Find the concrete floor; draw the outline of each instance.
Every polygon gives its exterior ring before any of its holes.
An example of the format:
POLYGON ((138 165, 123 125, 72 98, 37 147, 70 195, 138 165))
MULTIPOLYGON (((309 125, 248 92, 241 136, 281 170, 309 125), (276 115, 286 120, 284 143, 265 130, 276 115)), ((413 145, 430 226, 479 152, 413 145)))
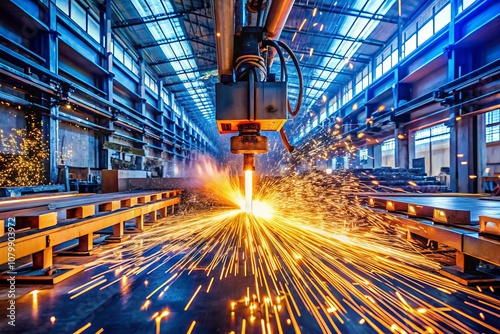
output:
MULTIPOLYGON (((265 317, 265 306, 262 302, 254 313, 258 320, 251 324, 249 312, 243 301, 247 287, 252 286, 256 279, 254 275, 230 275, 220 281, 221 267, 208 276, 204 270, 213 257, 212 252, 190 273, 186 270, 177 271, 179 277, 170 285, 164 285, 175 273, 164 273, 172 265, 183 258, 184 253, 163 254, 159 251, 170 243, 162 240, 161 230, 157 234, 159 242, 140 253, 141 261, 133 266, 148 269, 125 278, 116 269, 139 257, 134 248, 122 248, 110 245, 98 247, 97 255, 89 257, 71 257, 57 258, 56 263, 82 263, 101 260, 107 265, 91 268, 55 286, 41 285, 17 286, 16 297, 16 328, 7 325, 7 286, 0 287, 0 333, 74 333, 88 325, 81 333, 91 333, 102 332, 107 333, 187 333, 191 325, 196 321, 193 333, 242 333, 242 319, 246 319, 246 333, 262 333, 260 319, 265 317), (92 285, 82 286, 92 281, 99 282, 94 276, 104 272, 111 267, 110 271, 100 276, 107 281, 75 298, 75 294, 92 285), (145 307, 146 297, 159 287, 169 286, 165 293, 157 292, 151 299, 151 304, 145 307), (152 319, 153 314, 168 309, 169 313, 159 322, 152 319), (119 255, 120 261, 115 264, 105 259, 110 254, 119 255), (200 284, 201 289, 186 312, 186 306, 200 284), (161 263, 161 270, 147 272, 161 263), (31 292, 35 289, 40 290, 35 297, 31 292), (115 283, 104 289, 99 289, 115 281, 115 283), (237 303, 231 311, 231 302, 237 303), (207 293, 208 285, 212 289, 207 293), (51 321, 53 315, 56 321, 51 321)), ((432 305, 435 298, 460 309, 468 316, 478 318, 478 310, 464 305, 464 301, 471 300, 467 294, 460 291, 451 295, 439 291, 425 282, 418 282, 419 290, 411 289, 417 282, 393 272, 399 279, 386 283, 376 283, 382 291, 388 291, 396 288, 418 296, 432 305)), ((343 324, 336 323, 342 333, 373 333, 373 329, 366 325, 361 325, 359 315, 352 311, 348 310, 343 324)), ((297 306, 302 316, 297 319, 302 333, 323 333, 316 320, 299 300, 297 306)), ((495 328, 500 328, 500 318, 489 313, 497 314, 497 310, 483 305, 487 316, 484 323, 495 328)), ((470 320, 467 316, 453 315, 478 332, 490 332, 488 328, 470 320)), ((280 314, 283 333, 296 333, 293 326, 285 323, 289 315, 283 310, 280 314)), ((348 279, 345 268, 331 267, 331 272, 348 279)), ((345 265, 351 272, 362 275, 355 262, 345 265)), ((142 235, 138 234, 130 242, 142 245, 142 235)), ((273 333, 279 332, 271 315, 271 328, 273 333)), ((338 294, 333 286, 328 286, 334 295, 338 294)), ((497 299, 498 295, 487 292, 485 294, 497 299)), ((278 279, 285 279, 279 272, 278 279)), ((392 312, 388 306, 386 312, 392 312)))

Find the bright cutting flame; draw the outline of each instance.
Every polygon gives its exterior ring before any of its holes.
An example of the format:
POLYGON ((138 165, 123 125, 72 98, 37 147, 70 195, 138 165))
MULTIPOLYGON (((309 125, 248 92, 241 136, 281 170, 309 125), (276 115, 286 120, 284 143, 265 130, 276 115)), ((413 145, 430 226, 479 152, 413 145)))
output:
POLYGON ((270 219, 273 217, 273 213, 274 211, 269 203, 257 200, 252 201, 252 211, 253 215, 257 217, 266 219, 270 219))
POLYGON ((245 206, 244 210, 248 213, 252 213, 253 189, 253 171, 249 170, 245 170, 245 206))

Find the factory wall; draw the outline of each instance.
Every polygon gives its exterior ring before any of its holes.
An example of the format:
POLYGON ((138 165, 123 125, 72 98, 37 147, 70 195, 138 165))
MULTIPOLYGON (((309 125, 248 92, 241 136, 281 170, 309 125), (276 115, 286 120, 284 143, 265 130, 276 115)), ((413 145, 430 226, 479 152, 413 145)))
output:
POLYGON ((202 154, 216 156, 218 152, 218 142, 212 132, 194 119, 176 103, 176 97, 163 83, 140 55, 140 51, 125 42, 126 38, 120 30, 113 30, 109 21, 112 14, 111 7, 91 2, 82 17, 79 11, 71 11, 71 6, 76 6, 76 1, 52 1, 19 0, 2 2, 0 6, 0 33, 2 40, 0 51, 0 63, 4 72, 0 89, 0 116, 3 120, 0 126, 7 134, 13 128, 26 128, 23 111, 28 110, 42 122, 43 137, 51 150, 46 166, 47 182, 57 182, 58 165, 62 163, 71 167, 82 167, 108 169, 115 167, 153 170, 159 176, 180 175, 202 154))
POLYGON ((486 156, 487 158, 486 167, 491 169, 489 173, 492 175, 496 174, 500 174, 500 143, 495 143, 497 144, 487 144, 486 151, 486 156))
POLYGON ((490 174, 500 173, 500 142, 485 143, 486 132, 483 117, 486 113, 500 108, 500 34, 500 1, 474 1, 463 11, 458 1, 431 1, 414 16, 405 21, 403 26, 387 44, 387 48, 373 57, 371 62, 359 71, 353 80, 345 82, 343 87, 324 102, 327 118, 314 129, 309 123, 297 131, 298 143, 306 142, 311 138, 321 138, 320 128, 341 129, 342 140, 360 148, 367 148, 374 153, 373 167, 391 166, 412 168, 412 159, 425 156, 427 175, 438 175, 442 166, 450 169, 450 190, 464 192, 477 192, 482 190, 481 178, 486 171, 486 167, 490 168, 490 174), (441 124, 446 126, 448 132, 437 136, 432 142, 416 145, 415 133, 423 129, 429 129, 441 124), (434 20, 434 26, 440 27, 422 42, 419 38, 415 49, 405 50, 405 42, 419 34, 419 27, 430 20, 434 20), (383 149, 381 143, 388 138, 395 139, 395 155, 394 159, 389 151, 383 149), (398 58, 392 56, 386 67, 388 50, 394 50, 394 45, 402 45, 398 58), (450 14, 449 23, 441 21, 443 16, 436 17, 446 7, 450 14), (351 86, 357 87, 352 97, 343 93, 351 86), (367 75, 372 79, 368 85, 358 83, 367 75))
POLYGON ((96 140, 94 131, 83 127, 61 122, 59 126, 59 148, 58 150, 61 163, 70 166, 81 167, 98 168, 97 163, 96 140))
MULTIPOLYGON (((7 137, 15 132, 11 129, 26 129, 26 124, 25 115, 24 111, 17 109, 12 106, 7 106, 4 101, 0 105, 0 119, 2 120, 0 123, 0 128, 3 132, 3 136, 7 137)), ((2 147, 0 150, 4 148, 2 147)))

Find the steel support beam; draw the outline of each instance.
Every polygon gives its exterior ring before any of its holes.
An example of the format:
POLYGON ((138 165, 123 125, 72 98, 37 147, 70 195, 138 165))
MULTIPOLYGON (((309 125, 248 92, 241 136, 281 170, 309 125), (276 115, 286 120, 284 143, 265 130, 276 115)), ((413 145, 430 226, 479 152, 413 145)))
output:
MULTIPOLYGON (((383 22, 395 24, 399 23, 398 22, 398 18, 379 14, 357 9, 351 8, 347 8, 328 5, 316 5, 317 11, 322 12, 343 15, 356 17, 368 19, 383 22)), ((305 4, 299 4, 295 3, 294 8, 305 10, 311 10, 311 5, 305 4)))
POLYGON ((117 29, 131 27, 139 25, 158 22, 182 17, 187 14, 193 11, 180 11, 182 12, 166 13, 158 15, 153 15, 140 18, 133 19, 120 21, 116 22, 112 27, 113 29, 117 29))
MULTIPOLYGON (((314 49, 313 56, 316 56, 324 58, 330 58, 340 60, 344 60, 345 58, 344 56, 337 54, 328 52, 324 52, 315 50, 314 49)), ((349 60, 352 62, 356 62, 366 64, 368 64, 371 60, 369 56, 365 55, 366 58, 360 58, 359 55, 355 57, 351 57, 349 60)), ((309 50, 296 50, 295 53, 301 55, 299 54, 309 55, 309 50)))
MULTIPOLYGON (((155 62, 148 63, 149 66, 156 66, 166 64, 168 64, 172 62, 176 62, 193 59, 201 59, 207 61, 212 62, 216 65, 216 60, 203 57, 200 55, 207 54, 214 54, 212 53, 203 52, 203 53, 194 54, 190 56, 176 57, 177 58, 166 59, 155 62)), ((213 69, 216 70, 216 67, 213 69)))
MULTIPOLYGON (((166 45, 178 42, 186 41, 195 42, 204 42, 208 43, 210 42, 203 41, 202 38, 210 37, 214 35, 213 34, 209 35, 208 35, 193 37, 173 38, 157 40, 156 41, 147 43, 139 44, 134 45, 134 48, 139 49, 143 49, 166 45)), ((215 47, 215 45, 210 43, 212 45, 215 47)))
MULTIPOLYGON (((50 107, 50 117, 47 122, 43 122, 46 124, 48 123, 49 127, 46 132, 49 138, 49 180, 52 184, 57 183, 59 159, 59 112, 59 105, 56 104, 50 107)), ((52 33, 45 34, 42 42, 46 46, 44 49, 45 67, 51 72, 57 74, 58 72, 58 34, 52 33)), ((57 8, 55 2, 50 1, 48 8, 48 13, 49 27, 50 31, 57 31, 57 8)))
POLYGON ((344 40, 350 42, 357 42, 365 44, 371 45, 382 48, 386 46, 385 42, 375 40, 355 38, 343 35, 334 34, 330 34, 326 32, 317 32, 302 30, 295 29, 289 28, 284 28, 282 32, 290 33, 300 35, 305 35, 303 36, 322 38, 329 39, 344 40))

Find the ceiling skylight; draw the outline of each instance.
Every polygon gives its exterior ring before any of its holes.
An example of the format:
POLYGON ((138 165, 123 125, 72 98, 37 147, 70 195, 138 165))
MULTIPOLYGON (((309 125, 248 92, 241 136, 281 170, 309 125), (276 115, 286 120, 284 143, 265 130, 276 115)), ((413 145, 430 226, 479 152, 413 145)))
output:
MULTIPOLYGON (((305 98, 304 105, 310 107, 320 98, 349 60, 356 52, 363 43, 337 39, 333 39, 327 51, 335 56, 324 56, 318 65, 323 68, 314 71, 313 78, 307 85, 305 92, 305 98)), ((339 30, 338 34, 353 39, 361 40, 366 38, 372 33, 379 23, 379 21, 370 19, 352 16, 347 16, 339 30)), ((379 15, 385 15, 390 8, 392 7, 396 0, 356 0, 351 8, 362 10, 366 12, 375 13, 379 15)))
MULTIPOLYGON (((166 59, 170 61, 169 64, 177 74, 179 79, 190 94, 193 100, 193 104, 199 109, 209 123, 215 123, 214 108, 204 82, 197 80, 201 77, 189 40, 189 36, 186 36, 182 27, 182 23, 179 18, 176 17, 165 20, 160 20, 145 24, 155 40, 168 40, 173 42, 160 45, 166 59)), ((157 0, 153 1, 139 0, 132 0, 132 3, 141 17, 156 16, 162 16, 175 13, 175 9, 171 2, 167 0, 157 0)), ((191 109, 186 111, 192 115, 195 115, 191 109)))

